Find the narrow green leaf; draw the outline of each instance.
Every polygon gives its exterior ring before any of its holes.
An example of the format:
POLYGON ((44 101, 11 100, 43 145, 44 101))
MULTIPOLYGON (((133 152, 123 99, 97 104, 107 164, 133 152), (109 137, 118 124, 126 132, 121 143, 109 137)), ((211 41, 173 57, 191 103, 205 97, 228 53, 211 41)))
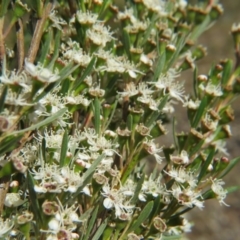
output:
POLYGON ((173 137, 175 147, 178 151, 179 153, 179 147, 177 138, 176 127, 176 119, 174 116, 172 122, 173 137))
POLYGON ((16 148, 19 144, 19 140, 22 138, 22 134, 18 136, 8 136, 1 140, 0 143, 0 156, 4 155, 5 153, 10 152, 16 148))
POLYGON ((211 19, 209 15, 207 15, 205 19, 200 25, 196 26, 194 30, 192 32, 190 36, 190 39, 193 41, 195 41, 203 32, 207 30, 210 25, 211 21, 211 19))
POLYGON ((93 209, 93 207, 91 207, 91 208, 87 210, 82 214, 81 215, 79 218, 80 221, 85 221, 89 219, 92 213, 93 209))
POLYGON ((154 203, 152 202, 154 201, 151 201, 147 203, 147 204, 144 208, 139 215, 137 219, 130 228, 129 227, 128 233, 131 232, 133 232, 146 220, 150 214, 153 208, 154 203))
POLYGON ((198 177, 198 183, 200 182, 202 178, 206 175, 208 167, 212 161, 213 158, 215 154, 215 150, 216 149, 212 148, 209 153, 207 158, 205 162, 204 162, 198 177))
POLYGON ((238 164, 240 160, 240 157, 236 157, 238 158, 232 159, 229 163, 229 164, 222 173, 219 178, 223 178, 224 177, 238 164))
POLYGON ((9 86, 5 86, 3 89, 2 93, 0 97, 0 114, 4 109, 4 103, 7 95, 8 87, 9 86))
POLYGON ((60 78, 58 78, 60 79, 56 82, 59 83, 64 79, 68 77, 78 68, 79 68, 79 65, 73 65, 73 63, 70 63, 70 64, 63 68, 59 73, 60 78))
POLYGON ((240 190, 240 186, 233 186, 226 188, 226 189, 228 193, 229 194, 234 192, 240 190))
POLYGON ((67 108, 64 108, 60 110, 51 116, 36 124, 32 125, 32 126, 22 130, 16 131, 11 134, 15 135, 21 134, 23 133, 37 129, 43 126, 47 125, 51 123, 62 116, 65 112, 66 112, 67 108))
POLYGON ((89 64, 80 78, 76 80, 73 86, 73 91, 74 89, 76 94, 77 94, 80 88, 79 87, 82 82, 92 71, 94 67, 96 59, 97 58, 93 57, 89 64))
POLYGON ((51 41, 52 37, 52 32, 51 27, 48 32, 47 31, 45 38, 46 36, 46 38, 43 45, 41 49, 41 54, 39 60, 39 62, 44 64, 45 60, 46 62, 47 55, 49 51, 51 41))
MULTIPOLYGON (((198 97, 198 81, 197 83, 198 68, 196 67, 194 68, 193 77, 193 85, 194 95, 197 99, 198 97)), ((191 119, 190 120, 191 122, 191 119)))
POLYGON ((132 114, 128 114, 127 119, 127 127, 130 131, 135 130, 131 128, 133 128, 133 118, 132 114))
MULTIPOLYGON (((152 29, 154 29, 154 25, 159 17, 158 15, 154 15, 154 13, 150 22, 150 24, 144 33, 143 38, 142 37, 140 44, 139 44, 140 46, 138 47, 144 47, 144 46, 149 38, 149 37, 151 33, 152 29)), ((135 5, 137 4, 133 3, 134 6, 137 6, 135 5)))
POLYGON ((60 45, 61 36, 61 32, 62 31, 58 30, 54 38, 54 49, 53 56, 51 56, 51 61, 48 66, 49 69, 53 69, 54 64, 57 59, 59 55, 60 45))
POLYGON ((194 128, 198 128, 197 127, 205 111, 207 104, 207 96, 204 96, 202 100, 201 99, 201 103, 196 113, 195 117, 193 121, 192 127, 194 128))
POLYGON ((173 64, 177 59, 178 58, 181 51, 185 44, 187 39, 187 35, 185 34, 184 34, 181 36, 180 37, 176 46, 176 50, 173 54, 168 63, 165 67, 167 67, 163 70, 167 71, 166 70, 170 69, 173 64))
POLYGON ((68 132, 67 129, 64 133, 62 141, 61 149, 60 158, 59 166, 62 167, 65 165, 66 165, 65 162, 65 160, 68 148, 68 132))
POLYGON ((150 215, 149 214, 149 219, 150 221, 156 216, 159 214, 159 210, 161 206, 161 196, 159 195, 154 199, 154 203, 153 208, 150 215))
POLYGON ((134 191, 134 194, 131 200, 131 204, 135 204, 134 205, 137 203, 140 191, 141 191, 142 187, 145 177, 145 176, 143 173, 140 179, 139 179, 136 187, 134 191))
POLYGON ((179 235, 175 236, 177 235, 171 236, 166 236, 162 235, 161 238, 161 240, 182 240, 183 238, 183 236, 179 235))
POLYGON ((101 237, 108 223, 108 218, 104 220, 104 221, 100 226, 99 228, 98 226, 98 229, 92 239, 93 240, 97 240, 101 239, 101 237))
POLYGON ((100 107, 101 107, 99 99, 96 97, 95 96, 94 103, 94 122, 95 130, 97 134, 100 134, 100 127, 101 129, 100 122, 100 107))
POLYGON ((42 144, 41 153, 42 159, 45 163, 46 161, 46 140, 44 137, 42 140, 42 144))
POLYGON ((123 30, 123 42, 124 48, 129 59, 131 60, 130 47, 131 46, 130 39, 128 32, 124 29, 123 30))
POLYGON ((166 59, 166 54, 165 49, 160 56, 158 58, 157 64, 156 64, 154 72, 153 80, 156 81, 157 81, 157 80, 159 77, 162 72, 163 74, 163 71, 166 59))
POLYGON ((160 112, 166 104, 168 100, 168 95, 165 95, 161 100, 161 101, 158 107, 159 111, 154 111, 148 118, 145 124, 146 127, 151 127, 152 124, 156 121, 160 114, 159 110, 160 112))
POLYGON ((118 98, 117 98, 113 105, 113 107, 111 113, 111 114, 108 121, 105 126, 105 129, 107 129, 109 125, 112 121, 113 115, 114 117, 115 112, 118 102, 118 98))
POLYGON ((73 201, 74 201, 77 196, 79 195, 82 190, 87 184, 91 182, 91 180, 92 176, 96 169, 96 168, 105 156, 104 154, 103 154, 99 156, 92 164, 90 168, 88 168, 88 169, 83 175, 83 183, 78 189, 76 193, 71 196, 69 194, 69 199, 66 199, 67 202, 70 198, 72 202, 73 201))
POLYGON ((34 214, 34 217, 38 226, 38 230, 40 230, 43 223, 42 209, 41 208, 39 204, 37 195, 34 189, 34 180, 29 171, 27 174, 28 194, 29 193, 30 206, 34 214), (39 223, 40 220, 40 225, 39 223))
POLYGON ((8 7, 8 6, 10 2, 10 0, 2 0, 1 3, 0 7, 1 5, 0 10, 0 18, 1 18, 6 14, 8 7))
POLYGON ((84 240, 88 240, 91 232, 92 230, 92 229, 96 223, 97 214, 98 214, 99 205, 97 205, 94 210, 92 214, 92 216, 88 224, 87 231, 85 234, 84 240))
POLYGON ((228 81, 230 78, 233 67, 233 62, 231 60, 227 60, 227 61, 224 66, 224 68, 222 74, 222 78, 221 82, 222 80, 222 85, 225 86, 228 82, 228 81))

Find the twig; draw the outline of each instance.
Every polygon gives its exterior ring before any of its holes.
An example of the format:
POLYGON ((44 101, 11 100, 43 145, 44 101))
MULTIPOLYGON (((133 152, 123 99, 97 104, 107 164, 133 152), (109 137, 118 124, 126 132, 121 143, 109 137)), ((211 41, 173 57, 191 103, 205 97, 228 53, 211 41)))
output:
POLYGON ((36 25, 34 33, 29 50, 27 57, 29 62, 33 63, 36 57, 40 44, 43 33, 44 27, 47 19, 52 9, 53 5, 52 3, 48 3, 46 7, 43 11, 43 15, 41 19, 38 20, 36 25))
POLYGON ((22 69, 24 60, 24 36, 22 20, 20 19, 19 18, 17 24, 16 22, 17 30, 17 46, 18 62, 18 71, 19 73, 22 69))

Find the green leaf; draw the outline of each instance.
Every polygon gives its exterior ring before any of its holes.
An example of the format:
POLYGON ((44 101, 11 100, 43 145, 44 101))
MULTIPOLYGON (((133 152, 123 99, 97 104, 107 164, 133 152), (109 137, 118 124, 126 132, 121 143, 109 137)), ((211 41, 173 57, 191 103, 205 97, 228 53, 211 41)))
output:
POLYGON ((75 90, 76 95, 80 89, 80 86, 82 82, 92 71, 94 67, 96 60, 96 59, 94 56, 88 65, 84 72, 80 78, 76 80, 73 86, 73 89, 71 90, 75 90))
POLYGON ((79 68, 79 65, 73 65, 73 63, 70 63, 70 64, 63 68, 59 73, 60 78, 59 79, 56 83, 59 83, 64 79, 68 77, 78 68, 79 68))
MULTIPOLYGON (((28 191, 29 197, 31 210, 33 211, 34 215, 34 217, 36 221, 38 228, 36 229, 40 230, 41 229, 41 225, 43 225, 43 221, 42 210, 39 204, 37 195, 34 189, 34 180, 29 171, 27 174, 27 177, 28 191)), ((36 233, 37 236, 40 233, 36 233)))
POLYGON ((159 210, 161 206, 161 196, 159 195, 154 199, 154 203, 153 208, 150 215, 149 214, 149 219, 150 221, 156 216, 159 214, 159 210))
POLYGON ((193 121, 192 127, 194 128, 198 128, 197 127, 206 109, 207 103, 207 96, 204 96, 202 100, 201 99, 201 103, 196 113, 195 117, 193 121))
POLYGON ((46 37, 46 38, 43 45, 41 49, 41 54, 39 60, 39 62, 44 64, 45 60, 46 62, 48 51, 49 53, 49 50, 52 38, 52 32, 51 28, 50 28, 45 37, 46 37))
POLYGON ((137 185, 134 191, 134 194, 132 198, 130 203, 134 205, 137 203, 139 194, 142 188, 143 183, 145 178, 145 176, 146 175, 142 174, 141 178, 138 180, 137 185))
POLYGON ((163 71, 166 59, 166 54, 165 49, 158 58, 157 63, 155 67, 153 79, 154 81, 158 81, 157 80, 159 77, 162 72, 163 74, 163 71))
POLYGON ((43 161, 46 162, 46 140, 47 139, 43 138, 42 141, 41 156, 43 161))
POLYGON ((146 206, 144 208, 139 215, 137 219, 130 228, 129 227, 128 233, 130 232, 134 232, 146 219, 147 221, 147 219, 151 212, 153 208, 154 203, 152 202, 154 201, 149 201, 151 202, 148 202, 146 206))
POLYGON ((11 162, 7 162, 5 165, 0 168, 0 179, 4 177, 8 177, 6 178, 10 177, 14 172, 14 170, 13 163, 11 162))
POLYGON ((58 30, 54 38, 54 49, 53 56, 51 56, 51 61, 48 66, 49 69, 53 69, 54 64, 57 59, 59 55, 60 45, 61 36, 61 32, 62 31, 58 30))
POLYGON ((228 82, 231 76, 231 74, 233 67, 233 62, 230 60, 226 60, 228 61, 224 64, 224 68, 222 74, 222 85, 225 86, 228 82))
MULTIPOLYGON (((194 68, 193 77, 193 85, 194 95, 197 99, 198 95, 198 81, 197 83, 198 68, 196 67, 194 68)), ((191 119, 190 120, 191 122, 191 119)))
POLYGON ((94 103, 93 111, 94 113, 94 122, 95 130, 97 134, 100 134, 100 127, 101 129, 100 122, 100 107, 101 107, 99 99, 96 97, 95 96, 94 103))
POLYGON ((211 22, 210 16, 208 15, 207 15, 203 22, 199 25, 196 27, 195 28, 192 32, 190 36, 190 39, 193 41, 195 41, 203 32, 207 30, 211 22))
POLYGON ((177 138, 176 129, 176 119, 177 118, 173 117, 172 126, 173 134, 173 138, 175 147, 178 151, 179 152, 180 147, 179 147, 177 138))
POLYGON ((94 210, 92 214, 92 216, 88 224, 87 231, 85 234, 84 239, 82 240, 88 240, 92 230, 95 224, 97 224, 97 221, 96 220, 99 207, 99 205, 97 205, 94 210))
POLYGON ((104 220, 104 221, 100 226, 99 228, 98 226, 98 229, 92 239, 93 240, 99 240, 103 233, 108 223, 109 219, 108 218, 104 220))
POLYGON ((198 177, 198 183, 200 182, 202 178, 206 175, 208 167, 212 161, 213 158, 215 154, 215 150, 216 149, 212 148, 209 153, 207 158, 205 162, 204 162, 198 177))
POLYGON ((8 87, 9 86, 5 86, 3 89, 2 93, 0 97, 0 114, 4 109, 4 103, 7 95, 8 87))
POLYGON ((166 71, 171 68, 171 67, 177 58, 178 58, 181 51, 185 44, 187 39, 187 35, 185 34, 184 34, 179 38, 178 42, 176 46, 176 50, 173 54, 168 63, 169 64, 166 64, 164 71, 166 71))
POLYGON ((8 7, 8 6, 10 2, 10 0, 2 0, 0 6, 0 18, 1 18, 6 14, 8 7))
POLYGON ((145 126, 147 127, 151 127, 153 123, 157 120, 160 114, 160 112, 166 104, 168 100, 168 95, 166 95, 161 99, 160 103, 158 107, 159 111, 155 111, 151 114, 150 115, 146 121, 145 126))
POLYGON ((162 235, 161 238, 161 240, 182 240, 183 238, 182 237, 184 236, 179 235, 175 236, 177 235, 171 236, 166 236, 162 235))
POLYGON ((60 158, 59 166, 62 167, 65 165, 66 165, 65 160, 68 148, 68 133, 67 129, 64 133, 62 141, 61 149, 60 158))
POLYGON ((10 152, 13 150, 20 144, 19 141, 22 137, 22 134, 18 136, 7 136, 3 139, 0 142, 0 156, 4 155, 5 153, 10 152))
POLYGON ((229 164, 222 173, 219 178, 223 178, 225 176, 239 163, 240 159, 240 157, 238 157, 234 159, 229 162, 229 164))
POLYGON ((23 133, 37 129, 43 126, 45 126, 51 123, 62 116, 65 112, 66 112, 67 108, 64 108, 60 110, 51 116, 38 123, 33 125, 30 127, 26 128, 22 130, 16 131, 11 134, 15 135, 21 134, 23 133))
POLYGON ((130 46, 131 48, 130 38, 128 33, 124 28, 123 33, 123 45, 127 55, 130 61, 131 61, 130 46))
MULTIPOLYGON (((139 44, 140 46, 138 47, 144 47, 144 46, 149 38, 150 35, 152 31, 153 28, 154 30, 154 24, 155 26, 156 22, 159 18, 159 16, 158 15, 154 15, 154 13, 150 22, 150 24, 144 33, 143 38, 142 37, 140 44, 139 44)), ((134 6, 137 6, 135 5, 137 4, 133 3, 134 6)))
POLYGON ((240 190, 240 186, 233 186, 226 188, 226 189, 228 193, 229 194, 234 192, 240 190))
MULTIPOLYGON (((96 160, 95 159, 91 166, 83 175, 83 183, 78 189, 76 193, 71 196, 69 194, 69 199, 66 199, 67 202, 70 198, 72 202, 73 201, 74 201, 77 196, 79 195, 82 190, 87 184, 91 182, 91 180, 92 176, 96 169, 96 168, 105 156, 105 154, 100 155, 96 160)), ((66 204, 65 202, 64 204, 66 204)))

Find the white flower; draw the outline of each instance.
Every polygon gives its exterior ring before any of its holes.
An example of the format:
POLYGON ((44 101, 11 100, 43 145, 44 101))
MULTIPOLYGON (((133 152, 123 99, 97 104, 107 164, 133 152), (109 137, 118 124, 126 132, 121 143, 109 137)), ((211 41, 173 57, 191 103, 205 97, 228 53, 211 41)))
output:
POLYGON ((143 142, 143 146, 144 148, 149 154, 154 156, 158 164, 161 164, 163 158, 157 154, 161 152, 162 152, 162 148, 158 148, 158 144, 154 143, 154 141, 152 140, 147 140, 143 142))
POLYGON ((80 11, 77 11, 76 16, 77 19, 79 23, 83 24, 84 25, 91 25, 96 23, 97 21, 98 15, 94 13, 88 11, 84 12, 83 13, 80 9, 80 11))
POLYGON ((49 15, 49 19, 53 22, 52 27, 54 27, 60 30, 61 32, 62 30, 61 24, 62 25, 67 25, 67 22, 61 18, 62 17, 57 16, 57 12, 56 10, 52 10, 49 15))
POLYGON ((115 215, 117 218, 121 218, 123 214, 128 216, 132 214, 133 212, 134 206, 129 204, 131 203, 127 199, 127 197, 120 191, 122 190, 112 189, 111 189, 109 185, 105 185, 102 189, 103 190, 102 194, 105 198, 103 202, 104 207, 107 209, 115 208, 115 215))
POLYGON ((183 102, 183 107, 187 107, 187 108, 195 110, 199 108, 198 107, 200 106, 201 101, 197 99, 195 101, 191 99, 188 99, 188 96, 185 100, 184 104, 183 102))
POLYGON ((24 200, 22 200, 20 194, 18 193, 7 193, 5 198, 4 205, 8 207, 17 207, 21 205, 26 201, 24 200))
POLYGON ((30 74, 33 77, 37 79, 42 82, 47 83, 49 83, 57 81, 60 77, 60 76, 54 73, 48 69, 47 68, 43 68, 40 64, 36 65, 35 66, 32 62, 31 64, 26 58, 25 60, 25 69, 29 75, 30 74))
POLYGON ((186 188, 182 188, 179 186, 175 185, 171 188, 173 189, 170 191, 174 197, 178 200, 179 204, 182 205, 192 208, 192 207, 196 206, 201 209, 204 207, 203 202, 198 199, 201 198, 201 193, 198 192, 190 187, 186 188))
POLYGON ((172 161, 177 164, 188 164, 190 161, 188 155, 188 153, 184 150, 182 150, 180 154, 176 156, 171 155, 170 157, 171 161, 172 161))
POLYGON ((119 73, 128 73, 131 78, 135 78, 137 77, 137 73, 142 74, 143 74, 141 71, 137 70, 135 66, 125 58, 123 57, 116 57, 112 55, 109 55, 109 58, 106 59, 106 66, 101 66, 97 69, 100 71, 114 72, 119 73))
POLYGON ((199 88, 207 93, 212 96, 219 97, 217 96, 222 96, 223 94, 221 87, 221 86, 219 83, 218 85, 214 84, 210 81, 209 80, 206 86, 204 84, 200 84, 199 87, 199 88))
POLYGON ((118 92, 118 94, 120 94, 122 98, 135 96, 136 95, 138 94, 138 90, 136 84, 132 82, 128 82, 130 83, 126 83, 125 88, 122 92, 118 92))
POLYGON ((151 175, 149 178, 144 180, 142 187, 142 194, 150 194, 154 197, 157 197, 159 195, 163 197, 168 194, 164 185, 164 184, 161 183, 161 178, 162 178, 161 174, 157 179, 154 180, 151 175))
POLYGON ((22 87, 26 93, 31 91, 31 87, 32 83, 31 81, 24 70, 22 72, 18 73, 15 72, 17 71, 11 71, 10 73, 6 74, 3 73, 2 77, 1 75, 0 78, 0 82, 4 84, 18 85, 22 87))
POLYGON ((105 27, 103 24, 99 23, 95 23, 92 27, 87 30, 86 35, 93 43, 99 46, 105 47, 107 43, 108 42, 109 42, 113 39, 112 34, 109 30, 109 28, 105 27))
POLYGON ((13 228, 14 224, 13 222, 8 219, 4 221, 1 217, 0 219, 0 237, 2 237, 6 234, 13 228))
POLYGON ((61 46, 63 50, 63 55, 65 59, 73 61, 81 66, 85 67, 89 64, 91 60, 91 56, 87 54, 84 53, 82 48, 80 48, 79 43, 70 40, 67 42, 68 46, 63 45, 61 46))
POLYGON ((82 185, 82 180, 81 176, 77 173, 76 173, 67 166, 61 168, 58 166, 53 164, 48 166, 48 164, 42 167, 40 167, 37 171, 33 169, 32 174, 34 179, 37 180, 34 189, 37 192, 41 192, 45 193, 48 192, 59 193, 63 191, 71 192, 72 193, 76 192, 78 188, 82 185))
POLYGON ((154 84, 157 89, 163 90, 163 94, 168 94, 173 98, 178 100, 182 102, 184 102, 184 100, 183 98, 185 97, 184 92, 184 84, 178 82, 174 79, 180 76, 178 72, 174 69, 169 69, 167 73, 165 74, 161 74, 159 77, 157 82, 150 82, 150 84, 154 84))
POLYGON ((157 13, 161 16, 166 16, 167 13, 165 9, 165 3, 166 5, 165 1, 161 0, 143 0, 143 3, 148 9, 157 13))
POLYGON ((221 186, 225 184, 223 180, 219 179, 211 179, 212 183, 211 188, 214 193, 215 193, 218 200, 220 204, 224 204, 226 206, 230 206, 228 205, 224 202, 225 197, 226 199, 227 194, 227 190, 226 190, 221 186))
POLYGON ((197 180, 193 173, 182 167, 178 168, 173 168, 173 167, 168 171, 163 171, 171 177, 176 181, 181 184, 188 183, 190 187, 195 187, 197 182, 197 180))

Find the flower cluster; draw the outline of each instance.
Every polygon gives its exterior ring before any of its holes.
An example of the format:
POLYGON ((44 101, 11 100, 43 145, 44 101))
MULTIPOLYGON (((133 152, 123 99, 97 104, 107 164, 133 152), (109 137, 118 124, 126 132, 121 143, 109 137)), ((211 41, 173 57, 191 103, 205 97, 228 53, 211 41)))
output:
MULTIPOLYGON (((224 205, 228 190, 223 188, 224 183, 222 179, 240 159, 228 160, 225 142, 231 135, 229 124, 234 118, 230 104, 239 92, 239 65, 234 72, 231 60, 222 61, 211 69, 208 75, 197 75, 197 60, 205 55, 203 46, 195 46, 195 40, 222 12, 221 5, 216 1, 193 6, 184 0, 167 1, 161 0, 124 0, 125 10, 111 1, 92 0, 78 1, 34 1, 29 8, 19 0, 3 4, 0 21, 0 112, 0 215, 0 238, 11 239, 75 239, 166 239, 179 236, 183 233, 190 231, 190 226, 183 214, 195 207, 203 209, 205 200, 214 198, 224 205), (189 129, 178 134, 175 125, 175 112, 187 111, 189 129), (187 92, 181 73, 188 68, 194 69, 194 88, 192 92, 187 92), (6 49, 16 45, 17 59, 13 59, 6 49), (3 21, 12 17, 9 26, 5 29, 3 21), (173 134, 172 144, 168 145, 165 138, 173 134), (31 36, 29 44, 23 40, 25 34, 31 36), (8 36, 12 42, 8 47, 8 36), (35 23, 30 23, 32 19, 37 19, 35 23), (173 130, 168 126, 172 122, 173 130)), ((232 32, 239 50, 239 25, 234 25, 232 32)))

